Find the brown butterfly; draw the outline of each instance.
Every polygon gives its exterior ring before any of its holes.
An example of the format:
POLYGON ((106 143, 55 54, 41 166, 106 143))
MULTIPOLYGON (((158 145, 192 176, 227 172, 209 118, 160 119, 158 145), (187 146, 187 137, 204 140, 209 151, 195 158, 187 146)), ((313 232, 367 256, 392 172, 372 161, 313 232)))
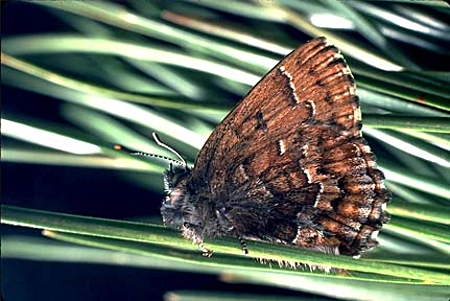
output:
POLYGON ((213 253, 204 247, 204 237, 233 236, 239 238, 244 253, 248 252, 245 239, 266 241, 334 254, 357 255, 376 246, 376 234, 389 217, 384 207, 390 195, 384 186, 382 172, 377 169, 374 156, 366 142, 361 136, 361 116, 355 84, 351 72, 339 51, 322 37, 310 41, 293 51, 280 62, 252 89, 226 118, 215 129, 198 155, 193 170, 184 165, 172 165, 165 173, 164 182, 167 195, 162 204, 161 211, 164 224, 181 229, 183 236, 197 243, 207 257, 213 253))

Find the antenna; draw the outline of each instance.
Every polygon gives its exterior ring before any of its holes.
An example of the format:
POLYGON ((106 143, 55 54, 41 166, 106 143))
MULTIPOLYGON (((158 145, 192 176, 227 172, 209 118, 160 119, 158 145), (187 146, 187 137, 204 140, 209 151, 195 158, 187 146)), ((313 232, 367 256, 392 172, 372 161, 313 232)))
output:
POLYGON ((181 161, 176 160, 160 155, 147 153, 131 149, 119 144, 114 144, 114 149, 121 151, 123 151, 131 155, 135 156, 148 157, 162 159, 167 161, 172 162, 178 165, 185 166, 183 167, 187 168, 187 164, 184 158, 180 156, 177 152, 168 146, 164 144, 159 140, 154 139, 156 140, 154 141, 159 145, 169 150, 173 153, 177 155, 181 160, 181 161))
POLYGON ((162 142, 161 141, 158 136, 154 131, 152 134, 152 135, 156 143, 160 146, 167 149, 168 150, 174 154, 182 161, 184 166, 187 167, 187 163, 185 159, 176 151, 174 149, 167 145, 162 142))

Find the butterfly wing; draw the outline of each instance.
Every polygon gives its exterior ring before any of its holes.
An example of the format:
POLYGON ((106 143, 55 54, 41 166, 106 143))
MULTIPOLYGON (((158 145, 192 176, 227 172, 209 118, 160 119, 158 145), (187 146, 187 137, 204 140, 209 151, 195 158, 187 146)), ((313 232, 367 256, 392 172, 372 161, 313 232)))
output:
POLYGON ((223 213, 239 234, 248 237, 298 245, 302 247, 333 253, 355 255, 376 245, 375 233, 388 219, 383 207, 389 196, 382 183, 383 175, 376 167, 374 157, 361 135, 361 117, 356 89, 352 75, 339 51, 322 37, 310 41, 290 53, 259 82, 213 132, 198 155, 190 182, 194 190, 220 205, 223 213))

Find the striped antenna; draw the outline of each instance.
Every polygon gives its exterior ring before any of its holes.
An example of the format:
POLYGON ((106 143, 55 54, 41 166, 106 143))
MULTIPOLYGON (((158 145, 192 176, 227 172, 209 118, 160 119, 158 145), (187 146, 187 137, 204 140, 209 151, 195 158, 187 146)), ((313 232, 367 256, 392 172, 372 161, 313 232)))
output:
POLYGON ((165 156, 155 154, 147 153, 131 149, 119 144, 114 144, 114 149, 121 151, 123 151, 133 156, 137 156, 155 158, 162 159, 182 166, 187 167, 187 163, 185 159, 176 151, 172 148, 162 142, 159 138, 156 133, 152 133, 152 135, 156 143, 160 146, 168 150, 177 156, 181 161, 176 160, 169 158, 165 156))

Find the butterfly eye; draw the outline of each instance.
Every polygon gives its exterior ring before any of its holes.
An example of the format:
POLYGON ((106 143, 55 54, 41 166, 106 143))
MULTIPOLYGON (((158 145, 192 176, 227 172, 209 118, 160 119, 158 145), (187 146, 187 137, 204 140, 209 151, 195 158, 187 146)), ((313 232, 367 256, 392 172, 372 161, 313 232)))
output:
POLYGON ((181 208, 181 207, 184 202, 185 195, 183 191, 179 189, 175 189, 171 191, 166 198, 166 203, 173 208, 181 208))

